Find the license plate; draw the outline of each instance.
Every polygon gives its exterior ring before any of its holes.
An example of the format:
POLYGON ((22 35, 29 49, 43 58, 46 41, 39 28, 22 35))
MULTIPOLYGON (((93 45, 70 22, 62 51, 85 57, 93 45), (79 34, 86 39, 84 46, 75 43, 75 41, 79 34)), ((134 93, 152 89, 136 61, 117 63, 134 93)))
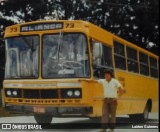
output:
POLYGON ((33 107, 33 111, 37 113, 45 113, 45 108, 43 107, 33 107))

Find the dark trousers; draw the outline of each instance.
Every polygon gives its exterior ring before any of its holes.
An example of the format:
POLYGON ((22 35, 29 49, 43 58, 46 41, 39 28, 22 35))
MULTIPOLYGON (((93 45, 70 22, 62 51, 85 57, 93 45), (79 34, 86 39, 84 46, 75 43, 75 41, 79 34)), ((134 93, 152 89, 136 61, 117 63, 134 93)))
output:
POLYGON ((115 128, 116 118, 117 101, 117 99, 111 98, 104 98, 102 112, 102 118, 101 120, 102 124, 102 128, 108 128, 113 129, 115 128))

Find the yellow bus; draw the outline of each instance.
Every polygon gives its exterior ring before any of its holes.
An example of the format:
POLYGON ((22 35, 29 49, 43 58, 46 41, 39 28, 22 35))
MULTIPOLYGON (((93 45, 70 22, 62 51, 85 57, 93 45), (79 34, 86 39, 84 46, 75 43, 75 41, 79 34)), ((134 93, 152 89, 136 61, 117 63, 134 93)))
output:
POLYGON ((103 88, 96 80, 104 77, 103 69, 111 69, 114 73, 114 77, 120 81, 120 82, 126 90, 125 94, 118 98, 118 104, 117 115, 128 115, 133 119, 147 120, 149 112, 154 112, 158 111, 158 67, 159 61, 157 56, 103 29, 88 22, 77 20, 59 20, 57 21, 37 21, 14 25, 6 28, 4 37, 5 41, 6 52, 5 79, 3 83, 3 89, 4 105, 6 110, 33 114, 37 123, 51 123, 53 117, 77 116, 78 115, 93 118, 102 116, 103 88))

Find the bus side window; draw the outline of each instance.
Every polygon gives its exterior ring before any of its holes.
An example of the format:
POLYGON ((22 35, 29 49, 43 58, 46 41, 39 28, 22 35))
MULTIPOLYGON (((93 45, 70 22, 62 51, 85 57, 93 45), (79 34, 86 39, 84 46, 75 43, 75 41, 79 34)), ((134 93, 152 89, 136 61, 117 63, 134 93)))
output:
POLYGON ((112 57, 112 48, 94 40, 92 40, 91 46, 93 58, 93 65, 94 77, 97 78, 104 78, 104 70, 107 69, 113 70, 112 57))
POLYGON ((139 56, 140 66, 140 74, 148 76, 149 74, 149 68, 148 59, 148 55, 147 55, 143 53, 139 52, 139 56))
POLYGON ((152 57, 150 57, 150 76, 156 78, 158 78, 158 68, 157 65, 158 67, 157 63, 157 59, 156 59, 152 57))
POLYGON ((125 53, 125 49, 124 45, 119 43, 119 42, 114 41, 114 53, 115 63, 115 67, 123 70, 126 70, 126 62, 125 53))
POLYGON ((139 73, 138 63, 137 52, 135 49, 128 47, 127 48, 127 57, 128 67, 128 71, 135 72, 135 73, 139 73))
POLYGON ((112 48, 108 46, 103 45, 103 61, 102 62, 104 66, 106 66, 111 69, 113 68, 112 54, 112 48))

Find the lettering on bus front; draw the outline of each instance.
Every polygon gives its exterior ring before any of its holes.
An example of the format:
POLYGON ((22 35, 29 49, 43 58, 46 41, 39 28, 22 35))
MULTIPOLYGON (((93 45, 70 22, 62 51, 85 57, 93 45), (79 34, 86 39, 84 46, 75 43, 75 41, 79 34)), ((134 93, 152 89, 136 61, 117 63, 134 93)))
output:
POLYGON ((61 23, 45 23, 47 24, 41 23, 43 24, 37 24, 29 25, 21 26, 21 32, 34 31, 49 30, 63 29, 63 24, 61 23))

